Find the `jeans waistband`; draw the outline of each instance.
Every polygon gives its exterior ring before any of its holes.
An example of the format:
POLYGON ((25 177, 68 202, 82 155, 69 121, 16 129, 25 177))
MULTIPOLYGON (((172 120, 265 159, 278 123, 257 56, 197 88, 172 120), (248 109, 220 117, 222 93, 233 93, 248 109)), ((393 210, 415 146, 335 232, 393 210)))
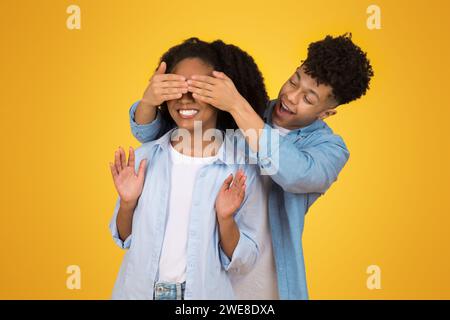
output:
POLYGON ((185 282, 181 283, 158 282, 155 282, 154 287, 154 300, 184 300, 185 282))

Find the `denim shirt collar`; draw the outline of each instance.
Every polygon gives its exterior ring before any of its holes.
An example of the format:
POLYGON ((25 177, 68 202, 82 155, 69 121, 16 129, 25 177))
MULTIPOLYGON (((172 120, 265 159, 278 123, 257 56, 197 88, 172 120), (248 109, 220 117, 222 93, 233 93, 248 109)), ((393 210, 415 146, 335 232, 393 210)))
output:
MULTIPOLYGON (((235 133, 229 132, 224 132, 223 137, 224 137, 223 142, 218 151, 218 158, 211 164, 223 164, 231 166, 237 163, 236 161, 244 161, 241 159, 245 159, 245 153, 239 148, 233 148, 236 143, 235 139, 244 139, 235 133)), ((176 127, 170 130, 165 134, 154 142, 153 148, 157 148, 163 150, 164 152, 168 152, 168 150, 172 133, 178 128, 176 127)))

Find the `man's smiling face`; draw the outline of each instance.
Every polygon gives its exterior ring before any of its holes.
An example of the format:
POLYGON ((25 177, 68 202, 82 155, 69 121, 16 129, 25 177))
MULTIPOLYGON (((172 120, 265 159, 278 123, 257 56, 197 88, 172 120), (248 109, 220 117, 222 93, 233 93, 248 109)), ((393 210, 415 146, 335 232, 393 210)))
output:
POLYGON ((303 66, 300 66, 282 87, 279 93, 278 101, 273 110, 272 119, 273 123, 281 127, 292 130, 307 126, 318 119, 324 119, 332 115, 336 114, 335 108, 338 104, 334 98, 332 92, 332 87, 328 85, 322 84, 318 85, 316 80, 306 73, 303 66))

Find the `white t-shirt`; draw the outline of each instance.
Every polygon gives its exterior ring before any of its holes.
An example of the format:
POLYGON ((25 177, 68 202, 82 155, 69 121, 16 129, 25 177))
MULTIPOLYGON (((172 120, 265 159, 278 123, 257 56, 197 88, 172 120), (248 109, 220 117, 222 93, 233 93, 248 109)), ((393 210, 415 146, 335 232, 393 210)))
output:
POLYGON ((188 235, 188 228, 190 215, 190 211, 195 180, 197 173, 202 167, 213 162, 219 156, 205 157, 191 157, 183 154, 174 149, 170 142, 171 180, 171 184, 169 200, 169 208, 162 250, 159 263, 159 281, 168 282, 176 282, 180 283, 186 280, 187 251, 188 235))
POLYGON ((274 123, 272 123, 272 124, 274 128, 279 130, 280 135, 284 136, 288 134, 288 133, 292 131, 292 130, 287 129, 279 126, 274 123))
MULTIPOLYGON (((171 183, 169 212, 159 266, 159 281, 172 282, 184 282, 186 278, 188 227, 193 188, 197 172, 204 166, 213 162, 219 156, 199 158, 183 155, 170 146, 171 176, 171 183)), ((266 205, 266 212, 261 212, 261 217, 264 222, 257 236, 260 240, 260 256, 254 268, 245 275, 230 274, 231 283, 237 299, 241 300, 266 299, 274 300, 279 299, 271 235, 267 209, 266 205)), ((263 176, 263 182, 265 194, 263 198, 267 201, 270 182, 270 177, 263 176)))

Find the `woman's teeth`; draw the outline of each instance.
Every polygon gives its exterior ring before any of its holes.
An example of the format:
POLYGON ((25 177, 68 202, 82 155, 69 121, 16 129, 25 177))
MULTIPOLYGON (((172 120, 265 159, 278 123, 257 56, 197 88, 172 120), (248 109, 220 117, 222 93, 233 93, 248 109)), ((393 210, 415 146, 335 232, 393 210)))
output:
POLYGON ((195 116, 198 112, 198 110, 190 109, 185 109, 177 111, 179 112, 181 116, 190 117, 191 117, 195 116))

